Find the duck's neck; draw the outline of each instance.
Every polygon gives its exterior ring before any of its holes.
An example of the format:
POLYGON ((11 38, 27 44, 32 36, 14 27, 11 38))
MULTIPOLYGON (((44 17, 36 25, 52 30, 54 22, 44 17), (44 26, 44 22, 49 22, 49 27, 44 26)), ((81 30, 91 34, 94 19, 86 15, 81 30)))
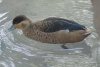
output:
POLYGON ((32 29, 32 25, 34 24, 31 23, 24 28, 21 30, 23 31, 32 29))

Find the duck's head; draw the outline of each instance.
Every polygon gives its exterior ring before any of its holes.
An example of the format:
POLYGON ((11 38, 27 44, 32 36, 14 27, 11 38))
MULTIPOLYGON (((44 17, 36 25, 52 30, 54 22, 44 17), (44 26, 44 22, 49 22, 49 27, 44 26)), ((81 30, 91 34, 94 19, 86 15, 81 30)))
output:
POLYGON ((12 24, 12 25, 8 30, 21 29, 22 30, 28 27, 31 23, 31 22, 27 17, 23 15, 18 15, 20 16, 17 16, 13 19, 12 24))

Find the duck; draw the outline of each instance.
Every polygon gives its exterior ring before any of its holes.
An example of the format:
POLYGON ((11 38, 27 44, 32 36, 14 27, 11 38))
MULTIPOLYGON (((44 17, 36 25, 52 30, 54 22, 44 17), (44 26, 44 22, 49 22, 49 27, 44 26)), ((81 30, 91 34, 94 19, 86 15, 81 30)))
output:
POLYGON ((10 30, 19 29, 23 31, 23 33, 26 37, 31 39, 34 40, 44 43, 55 44, 63 44, 60 46, 64 49, 68 49, 68 47, 64 45, 66 45, 66 43, 74 43, 83 41, 86 37, 88 37, 91 33, 87 31, 87 28, 85 26, 78 23, 74 21, 65 19, 63 18, 55 17, 51 17, 41 20, 35 22, 31 22, 33 21, 24 15, 19 15, 15 17, 12 22, 12 26, 8 29, 10 30))

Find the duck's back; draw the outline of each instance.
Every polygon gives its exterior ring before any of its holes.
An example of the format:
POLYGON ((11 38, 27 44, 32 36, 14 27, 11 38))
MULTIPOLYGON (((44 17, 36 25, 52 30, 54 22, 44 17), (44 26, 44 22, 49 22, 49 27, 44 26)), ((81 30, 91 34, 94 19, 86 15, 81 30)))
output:
POLYGON ((51 17, 50 18, 44 19, 42 23, 44 24, 44 30, 42 31, 47 32, 53 32, 61 30, 65 30, 68 29, 69 31, 80 30, 85 30, 85 26, 79 24, 74 21, 61 18, 51 17))

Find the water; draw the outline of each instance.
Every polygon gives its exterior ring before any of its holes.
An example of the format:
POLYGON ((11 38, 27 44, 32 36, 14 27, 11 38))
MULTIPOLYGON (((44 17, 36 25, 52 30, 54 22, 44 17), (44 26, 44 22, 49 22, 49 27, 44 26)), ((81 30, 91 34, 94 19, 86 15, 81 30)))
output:
POLYGON ((97 55, 97 51, 96 53, 97 48, 96 41, 97 43, 96 37, 98 37, 98 36, 95 31, 92 20, 93 20, 93 16, 92 18, 93 13, 91 9, 91 2, 88 0, 25 0, 27 1, 23 0, 0 0, 0 39, 0 67, 97 67, 96 59, 97 55), (53 16, 65 18, 77 21, 78 22, 81 24, 85 25, 86 27, 94 29, 94 32, 84 41, 79 43, 71 44, 67 44, 67 46, 71 49, 69 50, 65 50, 60 47, 60 45, 50 44, 46 44, 31 40, 27 38, 23 35, 22 31, 18 30, 13 30, 15 31, 9 32, 7 29, 11 26, 11 22, 14 16, 21 14, 22 14, 26 15, 34 21, 40 20, 45 18, 53 16))

